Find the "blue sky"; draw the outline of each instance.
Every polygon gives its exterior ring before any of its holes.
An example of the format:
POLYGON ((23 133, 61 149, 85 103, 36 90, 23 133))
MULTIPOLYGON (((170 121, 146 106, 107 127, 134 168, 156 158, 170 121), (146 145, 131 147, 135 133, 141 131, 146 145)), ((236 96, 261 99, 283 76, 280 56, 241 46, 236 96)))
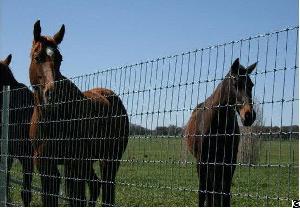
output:
POLYGON ((64 59, 61 68, 62 73, 68 77, 129 64, 137 63, 141 61, 191 50, 246 37, 260 33, 268 32, 290 26, 298 25, 298 0, 259 0, 243 1, 239 0, 221 1, 212 0, 202 1, 191 0, 181 1, 177 0, 171 1, 146 0, 108 1, 91 0, 87 1, 66 1, 56 0, 46 1, 32 0, 28 1, 6 0, 0 0, 0 59, 5 57, 10 53, 14 54, 11 66, 16 79, 25 84, 29 84, 28 76, 29 54, 33 37, 33 24, 37 19, 41 19, 42 34, 52 35, 59 30, 61 24, 65 24, 66 28, 65 38, 60 46, 64 59))
POLYGON ((29 63, 29 53, 33 37, 32 33, 34 21, 41 19, 42 34, 54 34, 64 22, 66 26, 66 33, 65 38, 60 47, 64 58, 62 70, 67 76, 72 76, 95 71, 111 67, 134 63, 144 60, 207 46, 212 44, 226 42, 262 32, 266 32, 292 25, 298 25, 298 0, 283 1, 277 0, 260 0, 242 1, 238 0, 222 1, 211 0, 207 1, 162 1, 154 0, 148 1, 144 0, 134 1, 101 1, 97 0, 81 1, 65 1, 55 0, 47 1, 31 0, 27 1, 7 0, 1 0, 1 10, 0 57, 4 57, 9 53, 13 54, 12 68, 17 79, 28 84, 27 70, 29 63))

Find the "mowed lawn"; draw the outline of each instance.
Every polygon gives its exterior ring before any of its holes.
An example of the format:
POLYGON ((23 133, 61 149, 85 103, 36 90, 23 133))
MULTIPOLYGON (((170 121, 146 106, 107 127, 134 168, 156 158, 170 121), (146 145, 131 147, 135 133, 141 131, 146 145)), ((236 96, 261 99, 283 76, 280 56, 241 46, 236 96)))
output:
MULTIPOLYGON (((116 204, 120 206, 197 206, 197 194, 198 182, 194 159, 186 150, 184 141, 180 138, 131 137, 126 152, 123 157, 121 166, 117 176, 116 199, 116 204)), ((259 141, 259 162, 254 166, 244 164, 238 166, 235 172, 232 188, 232 206, 290 206, 293 199, 298 199, 298 178, 299 148, 298 140, 293 140, 289 141, 259 141)), ((10 197, 11 202, 15 205, 22 205, 20 194, 21 185, 12 184, 10 197)), ((22 180, 20 163, 14 163, 12 173, 17 179, 22 180)), ((40 190, 36 190, 33 194, 33 199, 32 206, 41 206, 40 190)), ((33 184, 36 187, 40 187, 40 179, 36 171, 33 184)), ((60 199, 60 206, 68 205, 66 201, 60 199)), ((99 172, 98 163, 95 163, 95 169, 99 172)), ((60 194, 64 194, 63 182, 60 194)), ((98 205, 101 206, 101 196, 98 200, 98 205)), ((63 170, 61 174, 63 177, 63 170)))

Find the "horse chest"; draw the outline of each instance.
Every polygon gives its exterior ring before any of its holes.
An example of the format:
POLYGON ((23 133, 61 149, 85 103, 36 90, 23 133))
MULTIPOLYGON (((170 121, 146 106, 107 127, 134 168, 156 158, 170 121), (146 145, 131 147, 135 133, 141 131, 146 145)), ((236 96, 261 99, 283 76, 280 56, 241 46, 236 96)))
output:
POLYGON ((207 131, 204 140, 203 138, 202 150, 202 154, 201 158, 205 161, 209 160, 210 161, 231 161, 235 156, 237 152, 239 141, 239 128, 236 117, 234 112, 230 112, 221 112, 213 119, 208 132, 207 131))

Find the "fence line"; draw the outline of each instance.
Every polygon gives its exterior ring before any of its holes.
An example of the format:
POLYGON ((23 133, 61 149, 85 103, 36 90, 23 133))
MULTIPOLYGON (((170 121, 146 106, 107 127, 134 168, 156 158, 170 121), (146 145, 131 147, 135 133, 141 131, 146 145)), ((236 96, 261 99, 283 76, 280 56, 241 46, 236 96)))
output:
POLYGON ((5 202, 7 201, 7 196, 6 192, 7 182, 6 177, 8 169, 7 166, 7 158, 9 154, 8 151, 8 140, 9 136, 8 132, 9 116, 9 86, 7 86, 3 88, 3 89, 5 93, 3 93, 2 106, 1 127, 1 154, 0 175, 1 186, 0 187, 0 205, 2 206, 6 206, 5 202))
MULTIPOLYGON (((238 40, 133 64, 73 77, 69 79, 83 92, 98 87, 112 89, 116 94, 105 94, 105 99, 114 99, 116 95, 120 97, 127 110, 127 114, 103 113, 108 109, 103 105, 96 115, 92 113, 94 99, 90 97, 78 97, 74 99, 67 79, 55 81, 54 85, 60 87, 53 98, 53 102, 36 104, 26 102, 22 103, 24 92, 27 88, 7 89, 1 92, 0 96, 4 98, 7 93, 18 98, 9 105, 9 119, 5 113, 5 104, 1 108, 2 118, 10 122, 2 121, 1 154, 1 166, 6 157, 19 159, 79 161, 86 163, 91 162, 97 175, 101 175, 98 164, 104 162, 121 162, 116 182, 108 180, 88 178, 87 182, 100 182, 104 184, 112 183, 116 185, 116 204, 122 206, 195 206, 197 202, 198 184, 196 165, 236 167, 231 193, 215 190, 199 190, 205 194, 232 196, 232 206, 283 206, 290 205, 292 199, 297 199, 298 193, 299 143, 299 100, 298 35, 299 26, 295 26, 238 40), (195 110, 206 111, 214 110, 218 112, 230 108, 239 109, 245 103, 220 104, 209 106, 196 106, 209 98, 224 80, 232 78, 226 74, 237 57, 244 66, 258 62, 255 70, 249 76, 254 85, 252 92, 254 99, 253 108, 257 113, 257 118, 251 127, 242 127, 242 121, 238 120, 242 132, 224 133, 199 133, 191 135, 201 138, 240 136, 238 160, 234 162, 218 161, 197 161, 187 151, 184 137, 190 136, 184 133, 189 119, 195 110), (23 109, 30 110, 34 107, 55 109, 57 113, 38 121, 38 125, 45 126, 54 137, 39 135, 36 139, 34 145, 46 142, 54 142, 53 151, 57 149, 58 153, 51 155, 27 155, 3 151, 5 141, 17 143, 21 139, 9 135, 5 140, 5 123, 10 132, 17 132, 28 140, 28 136, 23 132, 24 126, 35 124, 25 118, 25 114, 17 117, 23 109), (100 148, 107 139, 107 134, 102 135, 90 133, 94 129, 98 128, 103 120, 126 118, 128 114, 129 119, 129 143, 122 158, 97 157, 93 156, 97 143, 100 148), (64 142, 72 142, 75 138, 82 142, 88 141, 91 145, 87 148, 79 149, 78 154, 63 155, 63 152, 68 152, 69 145, 60 145, 64 142), (65 116, 71 110, 73 116, 65 116)), ((1 184, 0 196, 5 197, 6 193, 6 170, 12 175, 9 188, 9 201, 5 198, 0 198, 0 203, 12 205, 23 205, 20 195, 21 173, 20 163, 12 167, 0 166, 1 184)), ((36 171, 33 174, 33 189, 28 191, 33 193, 33 201, 30 205, 41 206, 40 195, 46 195, 40 187, 40 173, 36 171)), ((62 200, 83 200, 75 196, 68 195, 62 187, 58 196, 62 200)), ((50 176, 63 182, 69 179, 84 180, 72 176, 68 177, 60 168, 60 175, 50 176)), ((109 139, 118 141, 118 135, 109 135, 109 139)), ((111 133, 114 123, 104 128, 111 133)), ((100 151, 106 151, 109 146, 104 146, 100 151)), ((113 100, 111 104, 113 107, 117 101, 113 100)), ((21 150, 21 144, 14 147, 21 150)), ((99 197, 97 203, 101 203, 101 197, 99 197)))

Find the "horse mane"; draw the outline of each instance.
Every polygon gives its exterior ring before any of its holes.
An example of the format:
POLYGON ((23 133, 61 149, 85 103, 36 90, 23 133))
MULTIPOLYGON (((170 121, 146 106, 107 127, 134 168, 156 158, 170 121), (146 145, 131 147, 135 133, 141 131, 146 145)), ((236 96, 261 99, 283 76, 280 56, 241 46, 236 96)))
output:
POLYGON ((222 80, 218 85, 213 91, 211 95, 208 97, 201 103, 197 105, 194 111, 198 109, 212 110, 212 109, 216 108, 220 105, 221 105, 222 100, 221 100, 223 96, 222 97, 222 93, 224 93, 223 87, 225 86, 226 82, 225 80, 222 80))

